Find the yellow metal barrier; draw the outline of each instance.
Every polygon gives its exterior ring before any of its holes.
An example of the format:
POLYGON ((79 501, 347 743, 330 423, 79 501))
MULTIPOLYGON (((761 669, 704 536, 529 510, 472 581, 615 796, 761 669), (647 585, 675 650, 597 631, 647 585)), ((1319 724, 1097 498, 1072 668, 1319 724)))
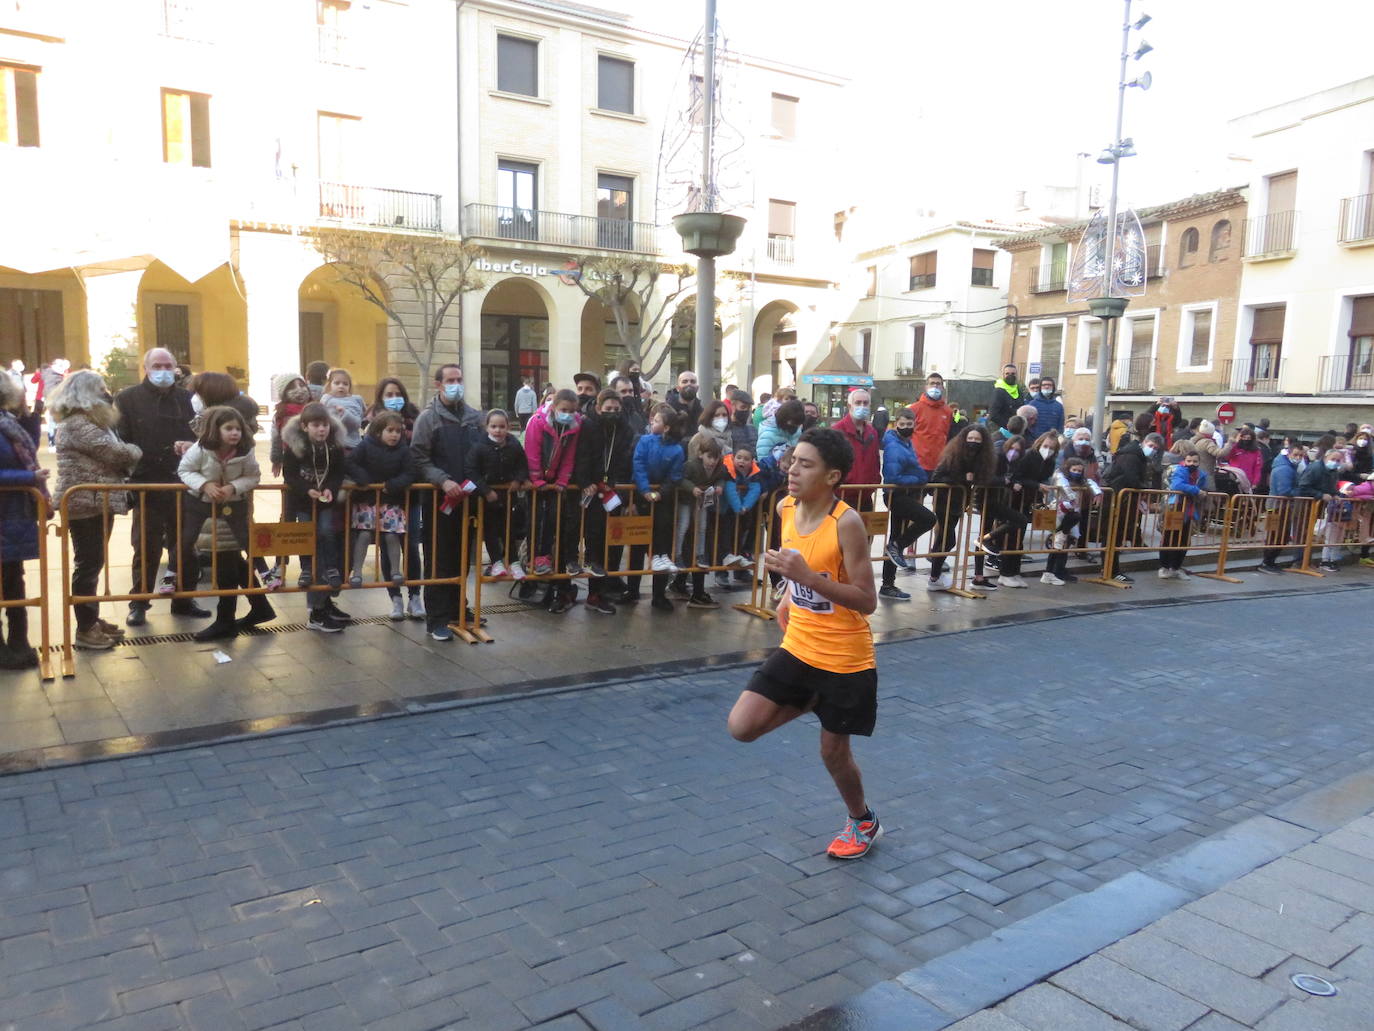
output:
POLYGON ((1162 563, 1165 555, 1182 560, 1188 550, 1196 548, 1209 549, 1220 547, 1225 525, 1224 514, 1228 498, 1227 494, 1204 492, 1194 498, 1176 491, 1127 488, 1118 493, 1110 521, 1110 546, 1107 554, 1112 568, 1116 568, 1119 555, 1148 551, 1160 553, 1162 563))
MULTIPOLYGON (((982 516, 979 537, 985 539, 998 531, 998 526, 988 526, 988 516, 1001 516, 1003 528, 999 534, 1004 540, 1021 541, 1019 546, 996 548, 999 557, 1054 556, 1063 553, 1097 559, 1101 575, 1081 577, 1081 582, 1127 590, 1130 585, 1112 580, 1113 563, 1111 552, 1115 514, 1118 506, 1116 492, 1106 487, 1042 484, 1034 495, 1027 497, 1010 486, 975 488, 975 501, 982 516), (1018 527, 1019 520, 1009 517, 1009 513, 1017 513, 1027 521, 1018 527), (1071 525, 1077 536, 1059 528, 1071 525), (1061 532, 1065 539, 1057 540, 1061 532)), ((966 541, 966 552, 972 553, 976 546, 971 537, 966 541)))
MULTIPOLYGON (((47 520, 50 514, 49 500, 38 487, 30 486, 0 487, 0 493, 7 497, 26 496, 32 501, 36 527, 37 559, 37 571, 39 579, 39 590, 37 596, 29 597, 27 585, 23 597, 5 597, 0 584, 0 615, 5 610, 24 608, 38 609, 39 633, 39 645, 37 649, 40 678, 45 681, 54 679, 51 657, 50 634, 48 623, 49 595, 48 583, 47 520)), ((8 562, 7 557, 0 550, 0 562, 8 562)))

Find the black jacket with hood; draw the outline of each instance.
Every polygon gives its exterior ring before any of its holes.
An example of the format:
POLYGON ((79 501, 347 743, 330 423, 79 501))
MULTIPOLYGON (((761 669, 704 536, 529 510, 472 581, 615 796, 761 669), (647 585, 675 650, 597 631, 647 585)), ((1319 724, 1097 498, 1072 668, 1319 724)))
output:
POLYGON ((282 429, 283 452, 282 475, 289 495, 308 511, 312 501, 309 490, 330 491, 332 495, 331 506, 341 505, 340 493, 348 466, 348 460, 343 450, 344 430, 340 422, 331 415, 329 435, 323 444, 310 441, 298 415, 291 418, 282 429))

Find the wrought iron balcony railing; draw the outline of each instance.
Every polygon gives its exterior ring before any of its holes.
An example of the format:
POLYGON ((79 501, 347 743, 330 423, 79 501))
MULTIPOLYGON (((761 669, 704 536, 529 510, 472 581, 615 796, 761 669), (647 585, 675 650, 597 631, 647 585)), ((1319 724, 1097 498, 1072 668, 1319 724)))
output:
POLYGON ((1041 293, 1062 291, 1066 290, 1067 264, 1053 264, 1040 267, 1035 278, 1032 292, 1041 293))
POLYGON ((1374 193, 1341 199, 1338 241, 1344 243, 1374 240, 1374 193))
POLYGON ((1290 254, 1295 248, 1297 211, 1276 212, 1245 220, 1243 257, 1270 257, 1290 254))
POLYGON ((1318 393, 1344 393, 1349 392, 1374 393, 1374 354, 1366 350, 1361 354, 1328 355, 1319 357, 1318 393))
POLYGON ((319 185, 319 218, 367 226, 416 231, 442 232, 441 195, 385 188, 366 187, 321 181, 319 185))
POLYGON ((1250 359, 1224 359, 1222 365, 1223 389, 1235 392, 1262 393, 1280 393, 1284 363, 1287 359, 1265 357, 1258 360, 1250 359))
POLYGON ((517 240, 553 245, 658 254, 658 228, 654 224, 606 218, 484 204, 468 204, 464 210, 463 235, 481 238, 517 240))
POLYGON ((1129 393, 1148 393, 1152 388, 1153 359, 1148 356, 1118 360, 1113 363, 1112 374, 1112 390, 1116 392, 1129 393))
POLYGON ((770 260, 778 264, 791 265, 795 263, 795 237, 786 235, 770 235, 767 239, 767 255, 770 260))

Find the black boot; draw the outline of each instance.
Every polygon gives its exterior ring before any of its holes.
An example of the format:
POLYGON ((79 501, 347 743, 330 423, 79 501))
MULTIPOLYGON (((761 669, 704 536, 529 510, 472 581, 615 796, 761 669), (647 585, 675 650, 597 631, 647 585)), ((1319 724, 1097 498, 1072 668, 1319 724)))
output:
POLYGON ((249 613, 234 622, 240 632, 272 621, 275 617, 275 611, 264 595, 252 595, 250 599, 249 613))
POLYGON ((211 624, 192 634, 193 640, 200 642, 231 638, 235 637, 238 632, 238 627, 232 619, 226 621, 222 618, 217 618, 211 624))

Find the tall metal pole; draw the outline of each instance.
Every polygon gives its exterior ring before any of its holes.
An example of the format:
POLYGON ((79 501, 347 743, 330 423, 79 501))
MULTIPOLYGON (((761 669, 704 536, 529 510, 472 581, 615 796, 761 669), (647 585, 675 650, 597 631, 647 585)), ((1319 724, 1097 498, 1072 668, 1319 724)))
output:
MULTIPOLYGON (((716 372, 714 365, 715 317, 715 258, 699 256, 698 263, 694 358, 699 384, 699 396, 704 399, 715 397, 716 372)), ((703 126, 702 211, 715 211, 715 188, 713 165, 713 140, 716 117, 716 0, 706 0, 706 15, 704 35, 703 104, 703 126)))
MULTIPOLYGON (((1127 68, 1129 57, 1130 10, 1132 0, 1124 0, 1124 12, 1115 133, 1111 148, 1114 155, 1105 242, 1105 268, 1102 297, 1111 296, 1114 277, 1114 265, 1117 224, 1118 192, 1126 85, 1127 68)), ((1102 453, 1107 427, 1106 401, 1109 365, 1113 357, 1115 335, 1109 318, 1103 325, 1102 343, 1099 350, 1092 438, 1095 452, 1102 453)))

